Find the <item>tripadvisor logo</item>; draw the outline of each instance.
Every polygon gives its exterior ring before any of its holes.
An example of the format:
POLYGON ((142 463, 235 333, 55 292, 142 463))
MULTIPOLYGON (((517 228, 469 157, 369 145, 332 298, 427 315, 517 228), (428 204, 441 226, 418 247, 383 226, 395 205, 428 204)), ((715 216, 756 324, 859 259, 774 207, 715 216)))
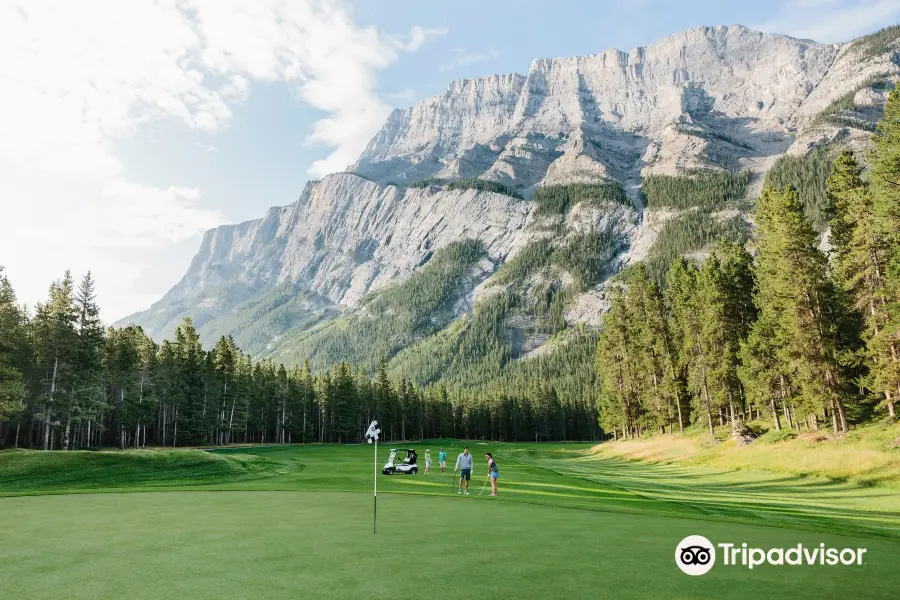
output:
POLYGON ((683 572, 692 576, 702 575, 708 572, 714 565, 716 561, 716 553, 714 545, 705 537, 697 535, 692 535, 683 539, 676 548, 675 557, 676 563, 683 572))
POLYGON ((839 548, 826 547, 824 543, 811 547, 805 546, 801 543, 788 548, 779 547, 767 549, 751 547, 746 544, 723 543, 715 544, 703 536, 692 535, 683 539, 676 547, 675 560, 678 567, 685 573, 692 576, 702 575, 708 572, 716 564, 717 548, 723 566, 754 568, 766 564, 773 566, 813 566, 862 565, 866 548, 839 548))

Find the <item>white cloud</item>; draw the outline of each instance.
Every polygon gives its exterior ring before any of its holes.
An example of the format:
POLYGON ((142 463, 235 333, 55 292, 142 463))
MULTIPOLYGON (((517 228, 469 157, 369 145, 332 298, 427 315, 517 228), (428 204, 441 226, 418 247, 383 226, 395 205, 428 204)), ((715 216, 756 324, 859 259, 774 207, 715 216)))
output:
POLYGON ((334 148, 330 155, 310 166, 309 174, 314 177, 341 170, 354 162, 369 140, 378 130, 391 109, 376 93, 376 74, 397 61, 399 52, 415 52, 428 40, 448 34, 445 28, 427 29, 414 25, 407 36, 386 35, 371 27, 360 27, 353 22, 351 13, 340 3, 328 0, 300 2, 222 2, 218 0, 189 0, 197 11, 197 19, 205 44, 202 54, 204 63, 217 72, 239 72, 261 81, 283 80, 295 83, 301 97, 312 106, 330 114, 317 122, 307 142, 334 148))
POLYGON ((411 28, 407 40, 395 36, 391 38, 393 42, 398 48, 407 52, 414 52, 420 48, 424 43, 431 39, 442 37, 448 35, 448 29, 443 27, 426 29, 416 25, 411 28))
POLYGON ((481 61, 497 58, 499 54, 493 47, 483 53, 470 53, 463 49, 454 49, 452 59, 439 67, 440 71, 447 71, 454 70, 459 68, 466 67, 481 61))
POLYGON ((146 299, 164 292, 181 274, 201 232, 224 221, 220 212, 201 208, 198 204, 200 193, 197 189, 174 186, 169 188, 144 186, 116 177, 100 184, 88 178, 70 175, 54 175, 27 169, 12 170, 0 163, 0 219, 3 223, 3 234, 0 238, 0 257, 21 300, 31 305, 46 298, 48 285, 68 268, 78 275, 91 270, 96 278, 104 319, 111 321, 147 306, 146 299), (156 261, 161 261, 169 275, 164 279, 147 277, 157 270, 156 261), (186 253, 173 262, 169 250, 176 245, 186 253))
POLYGON ((870 32, 898 22, 900 18, 900 0, 787 0, 772 19, 753 27, 771 33, 781 33, 804 39, 810 39, 821 42, 845 42, 870 32))
POLYGON ((405 88, 399 91, 390 93, 385 93, 384 97, 389 101, 391 105, 397 108, 405 108, 415 103, 417 99, 417 95, 414 89, 410 88, 405 88))
MULTIPOLYGON (((0 221, 16 223, 0 237, 0 256, 11 278, 19 277, 20 293, 28 303, 43 297, 49 281, 67 266, 83 271, 89 268, 127 285, 105 301, 108 320, 136 307, 117 301, 131 289, 131 297, 145 299, 151 293, 126 287, 141 285, 141 275, 151 257, 224 221, 224 215, 201 205, 201 191, 171 181, 154 186, 135 182, 115 151, 117 141, 142 134, 144 122, 168 118, 200 132, 215 133, 227 127, 233 117, 231 107, 249 98, 253 82, 282 82, 296 87, 302 99, 327 115, 316 123, 307 141, 333 149, 328 157, 314 164, 309 173, 318 177, 352 163, 391 109, 376 93, 377 73, 397 61, 401 52, 414 52, 430 39, 446 35, 446 30, 414 27, 403 37, 356 25, 350 10, 341 0, 83 0, 7 0, 0 8, 0 221), (115 257, 112 248, 146 248, 144 259, 115 257)), ((215 151, 215 145, 197 144, 207 152, 215 151)))

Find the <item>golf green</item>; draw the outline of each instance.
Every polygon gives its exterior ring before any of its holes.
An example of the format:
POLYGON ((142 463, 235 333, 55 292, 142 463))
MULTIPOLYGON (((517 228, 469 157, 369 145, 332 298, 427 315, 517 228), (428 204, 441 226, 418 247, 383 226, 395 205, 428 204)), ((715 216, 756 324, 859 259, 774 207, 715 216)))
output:
POLYGON ((822 480, 794 480, 770 474, 662 467, 597 459, 582 445, 530 446, 491 444, 501 468, 501 497, 477 496, 484 477, 483 446, 472 444, 478 464, 470 496, 457 496, 453 475, 379 476, 378 533, 372 535, 372 447, 330 446, 252 448, 215 453, 173 453, 171 462, 159 459, 169 453, 80 453, 81 460, 66 456, 65 473, 54 474, 38 453, 0 453, 0 493, 20 496, 0 498, 0 582, 3 597, 20 599, 323 598, 626 598, 895 598, 900 580, 895 562, 900 555, 900 505, 896 489, 860 488, 822 480), (687 577, 674 562, 676 544, 691 533, 713 540, 764 548, 806 546, 868 548, 862 566, 724 566, 720 561, 703 577, 687 577), (98 470, 96 462, 115 458, 123 464, 98 470))

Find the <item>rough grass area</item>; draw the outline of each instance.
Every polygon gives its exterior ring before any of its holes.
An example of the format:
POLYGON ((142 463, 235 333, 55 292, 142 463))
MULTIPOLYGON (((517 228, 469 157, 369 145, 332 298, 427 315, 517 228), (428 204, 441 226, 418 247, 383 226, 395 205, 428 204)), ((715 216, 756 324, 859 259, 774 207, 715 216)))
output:
MULTIPOLYGON (((838 438, 827 431, 798 433, 794 430, 784 429, 780 432, 770 430, 748 446, 739 446, 733 441, 713 442, 706 433, 692 433, 682 436, 656 436, 647 439, 600 444, 596 449, 598 456, 612 457, 666 464, 777 472, 806 476, 822 477, 841 482, 850 482, 865 487, 877 485, 900 489, 900 424, 884 422, 854 428, 848 435, 838 438)), ((754 423, 750 426, 772 427, 770 423, 754 423)))

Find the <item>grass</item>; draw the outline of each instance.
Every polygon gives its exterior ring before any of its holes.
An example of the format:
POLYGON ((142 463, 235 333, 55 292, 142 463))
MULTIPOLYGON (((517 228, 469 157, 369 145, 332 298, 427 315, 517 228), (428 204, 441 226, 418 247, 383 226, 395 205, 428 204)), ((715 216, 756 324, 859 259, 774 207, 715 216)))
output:
POLYGON ((19 450, 0 453, 0 493, 21 492, 105 490, 109 488, 124 489, 167 488, 175 486, 189 486, 257 479, 292 467, 292 465, 249 454, 224 455, 190 450, 103 452, 82 451, 41 453, 31 451, 19 450))
MULTIPOLYGON (((678 436, 662 436, 641 440, 602 445, 598 451, 603 457, 643 461, 668 465, 695 466, 748 471, 779 473, 802 477, 823 478, 837 483, 848 482, 863 488, 878 486, 892 489, 894 493, 900 494, 900 424, 883 422, 857 427, 844 437, 836 440, 828 431, 798 434, 795 430, 784 428, 780 433, 771 429, 756 442, 746 447, 739 447, 732 441, 711 445, 706 434, 678 436)), ((757 425, 761 428, 771 428, 771 423, 750 422, 751 426, 757 425)))
MULTIPOLYGON (((756 597, 845 598, 848 589, 866 589, 866 598, 891 598, 900 580, 894 562, 900 548, 900 512, 897 489, 887 486, 864 487, 817 477, 739 469, 640 462, 607 451, 627 444, 603 444, 598 452, 586 444, 472 444, 477 462, 471 497, 458 497, 452 475, 379 476, 378 535, 371 535, 372 447, 328 445, 240 448, 212 452, 182 451, 44 453, 21 451, 0 453, 0 493, 11 497, 0 498, 0 574, 5 596, 23 599, 65 598, 214 598, 244 596, 267 598, 505 598, 595 598, 613 594, 618 598, 744 598, 749 588, 756 597), (864 567, 716 568, 704 577, 684 577, 672 562, 675 544, 688 534, 764 547, 805 545, 869 548, 864 567), (484 471, 482 453, 493 450, 501 469, 499 498, 478 497, 484 471), (167 493, 95 493, 152 491, 167 493)), ((460 441, 443 440, 413 445, 421 451, 446 446, 452 459, 460 449, 460 441)), ((676 437, 673 457, 692 451, 696 440, 676 437)), ((386 458, 386 448, 379 446, 380 462, 386 458)))

